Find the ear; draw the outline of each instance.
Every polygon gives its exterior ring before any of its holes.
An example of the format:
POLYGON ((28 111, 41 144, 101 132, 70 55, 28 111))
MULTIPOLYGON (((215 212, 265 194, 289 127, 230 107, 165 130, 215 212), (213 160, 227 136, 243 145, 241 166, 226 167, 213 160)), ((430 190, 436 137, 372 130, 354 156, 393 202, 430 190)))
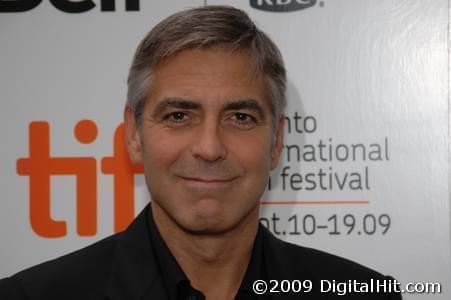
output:
POLYGON ((142 144, 140 130, 138 126, 133 112, 130 106, 126 105, 124 112, 124 134, 125 144, 127 148, 130 160, 133 164, 138 165, 143 165, 142 144))
POLYGON ((278 122, 274 138, 274 142, 271 159, 271 170, 275 169, 278 166, 283 147, 284 136, 284 132, 285 116, 282 114, 279 119, 278 122))

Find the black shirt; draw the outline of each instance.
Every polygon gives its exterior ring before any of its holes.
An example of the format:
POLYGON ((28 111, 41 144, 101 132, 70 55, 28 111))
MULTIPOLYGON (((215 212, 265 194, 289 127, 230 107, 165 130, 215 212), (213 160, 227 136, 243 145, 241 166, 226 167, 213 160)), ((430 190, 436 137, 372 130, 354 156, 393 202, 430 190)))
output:
MULTIPOLYGON (((199 291, 192 287, 189 280, 166 245, 159 232, 154 222, 151 210, 150 210, 147 218, 152 248, 159 267, 159 272, 163 280, 167 292, 168 300, 204 300, 205 296, 199 291)), ((252 285, 255 280, 262 279, 266 279, 265 269, 263 255, 263 245, 261 228, 259 227, 254 244, 250 261, 246 272, 237 294, 234 300, 248 300, 267 299, 259 296, 253 292, 252 285)))

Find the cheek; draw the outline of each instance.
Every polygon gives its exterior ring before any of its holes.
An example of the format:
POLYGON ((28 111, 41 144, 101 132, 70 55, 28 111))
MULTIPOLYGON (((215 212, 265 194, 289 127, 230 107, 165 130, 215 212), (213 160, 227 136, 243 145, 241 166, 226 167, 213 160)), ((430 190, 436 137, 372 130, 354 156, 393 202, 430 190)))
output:
POLYGON ((166 169, 177 160, 180 154, 180 149, 183 148, 181 139, 172 138, 168 135, 162 134, 153 134, 145 137, 144 152, 143 154, 144 164, 150 173, 154 171, 162 172, 162 170, 166 169))
POLYGON ((236 157, 247 170, 248 172, 252 172, 262 176, 266 174, 270 169, 271 163, 271 147, 270 138, 266 135, 261 134, 261 135, 255 134, 257 135, 248 136, 237 139, 235 139, 229 143, 229 149, 232 155, 232 156, 236 157))

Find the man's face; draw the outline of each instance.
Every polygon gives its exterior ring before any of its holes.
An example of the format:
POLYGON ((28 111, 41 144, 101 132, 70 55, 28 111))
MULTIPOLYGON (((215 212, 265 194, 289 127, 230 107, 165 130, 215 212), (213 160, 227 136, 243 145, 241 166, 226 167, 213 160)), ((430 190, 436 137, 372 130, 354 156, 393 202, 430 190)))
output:
POLYGON ((159 63, 153 74, 150 91, 143 110, 141 128, 137 127, 131 110, 127 108, 125 114, 127 144, 132 162, 144 165, 146 180, 154 206, 158 206, 179 228, 192 233, 222 233, 234 228, 246 219, 257 215, 259 200, 266 187, 270 170, 277 166, 282 146, 283 118, 277 120, 278 128, 274 133, 272 126, 272 115, 262 76, 250 77, 251 68, 248 55, 240 52, 227 53, 216 50, 186 50, 159 63), (273 148, 273 134, 277 134, 273 148))

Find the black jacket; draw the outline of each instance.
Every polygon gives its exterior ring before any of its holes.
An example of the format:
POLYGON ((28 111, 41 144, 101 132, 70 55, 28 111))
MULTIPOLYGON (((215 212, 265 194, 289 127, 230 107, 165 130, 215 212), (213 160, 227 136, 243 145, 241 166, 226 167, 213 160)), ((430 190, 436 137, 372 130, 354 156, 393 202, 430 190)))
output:
MULTIPOLYGON (((164 295, 162 279, 159 274, 150 242, 146 219, 150 209, 146 208, 125 231, 111 236, 83 249, 51 261, 36 266, 0 281, 0 300, 26 299, 31 300, 39 299, 46 300, 90 299, 133 300, 137 299, 164 300, 164 295)), ((279 240, 264 228, 264 254, 267 268, 268 279, 281 280, 311 280, 314 287, 313 292, 296 294, 272 293, 272 299, 367 299, 378 300, 401 299, 400 294, 361 294, 341 296, 335 294, 319 292, 320 280, 347 282, 354 280, 360 282, 368 282, 372 280, 388 280, 389 278, 351 261, 320 251, 291 244, 279 240)))

